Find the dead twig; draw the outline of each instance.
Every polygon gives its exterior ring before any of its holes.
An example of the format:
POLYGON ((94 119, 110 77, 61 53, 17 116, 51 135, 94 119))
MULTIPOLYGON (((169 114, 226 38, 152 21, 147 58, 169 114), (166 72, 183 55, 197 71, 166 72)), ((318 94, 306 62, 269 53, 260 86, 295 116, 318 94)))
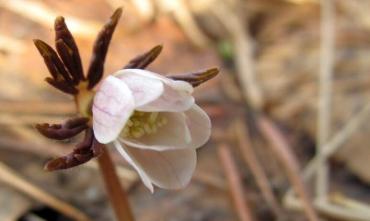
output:
POLYGON ((20 54, 25 51, 26 47, 26 45, 21 41, 16 39, 9 36, 6 36, 1 34, 0 37, 0 49, 10 53, 19 54, 20 54))
POLYGON ((305 186, 303 180, 300 175, 299 165, 296 158, 294 157, 293 153, 291 153, 289 145, 283 136, 270 120, 263 116, 259 116, 257 119, 257 124, 260 130, 264 136, 269 142, 272 149, 276 156, 283 165, 289 180, 292 184, 293 188, 300 197, 302 201, 307 218, 311 221, 319 221, 318 217, 314 209, 310 198, 308 194, 305 186))
MULTIPOLYGON (((4 149, 15 150, 35 154, 42 157, 59 156, 64 154, 73 148, 71 146, 63 145, 63 146, 55 143, 41 144, 37 144, 30 141, 20 141, 15 139, 4 137, 0 137, 0 149, 4 149)), ((117 168, 117 172, 126 189, 130 189, 133 184, 139 180, 138 175, 133 170, 129 169, 124 166, 119 165, 117 168)), ((81 166, 92 169, 96 171, 99 169, 98 165, 96 161, 91 161, 81 166)))
POLYGON ((349 209, 353 210, 354 213, 359 214, 360 214, 370 220, 370 205, 348 198, 345 196, 341 194, 337 193, 333 194, 331 194, 329 198, 330 202, 334 203, 334 204, 343 206, 349 209))
POLYGON ((51 207, 74 220, 81 221, 89 221, 90 219, 83 213, 69 204, 62 201, 56 198, 50 194, 44 191, 38 187, 32 184, 25 179, 20 176, 13 170, 4 164, 0 162, 0 181, 24 193, 38 201, 39 201, 51 207))
MULTIPOLYGON (((20 125, 19 119, 11 115, 5 115, 9 122, 13 123, 13 126, 8 127, 9 130, 15 134, 20 138, 16 140, 3 137, 0 137, 0 141, 1 147, 11 147, 22 151, 26 151, 39 154, 39 155, 47 157, 64 155, 67 152, 73 148, 72 146, 64 145, 46 140, 40 134, 36 132, 36 129, 29 128, 24 126, 25 125, 20 125), (25 139, 28 142, 24 142, 25 139), (51 145, 54 148, 50 148, 51 145), (14 125, 19 125, 15 126, 14 125)), ((119 166, 117 171, 122 179, 129 183, 125 186, 130 186, 138 180, 138 175, 125 167, 119 166)), ((90 168, 97 169, 99 168, 94 160, 93 161, 83 165, 90 168)))
MULTIPOLYGON (((53 26, 54 18, 58 16, 58 14, 50 8, 49 8, 40 2, 29 0, 28 1, 16 0, 9 1, 5 0, 0 0, 0 7, 4 8, 29 19, 47 27, 53 26)), ((101 25, 90 21, 88 22, 79 19, 72 16, 68 16, 68 25, 71 31, 75 34, 89 39, 96 34, 99 29, 101 25)))
MULTIPOLYGON (((322 147, 322 158, 326 159, 338 150, 342 145, 344 143, 348 140, 350 136, 356 132, 367 120, 365 120, 369 117, 370 109, 370 102, 364 108, 351 119, 349 123, 345 125, 345 127, 338 132, 336 134, 329 142, 322 147)), ((303 172, 303 178, 306 182, 313 176, 320 162, 318 155, 317 155, 308 163, 303 172)), ((297 207, 299 203, 295 198, 294 193, 293 195, 292 189, 289 189, 284 197, 284 200, 289 207, 297 207)), ((335 211, 337 210, 332 210, 335 211)))
POLYGON ((212 5, 211 9, 214 14, 223 25, 229 33, 233 46, 235 57, 235 64, 237 71, 238 77, 241 82, 241 87, 244 95, 247 100, 247 102, 251 104, 254 109, 259 110, 263 105, 263 98, 262 93, 256 81, 256 76, 253 55, 253 41, 246 28, 249 25, 244 21, 246 20, 244 16, 238 17, 238 14, 226 4, 222 1, 218 1, 218 3, 212 5))
POLYGON ((317 153, 320 159, 319 168, 317 169, 316 192, 318 198, 325 201, 328 193, 329 183, 328 185, 329 169, 326 160, 321 157, 324 145, 327 141, 330 135, 331 113, 332 84, 333 54, 334 56, 334 8, 332 0, 323 0, 321 3, 321 44, 320 69, 319 92, 319 109, 317 143, 317 153))
POLYGON ((247 164, 256 180, 258 186, 262 193, 262 195, 278 219, 280 219, 284 216, 278 202, 271 188, 269 181, 265 172, 252 146, 248 132, 246 127, 242 120, 238 119, 235 123, 235 128, 234 128, 237 138, 239 144, 238 146, 242 153, 243 158, 246 164, 247 164))
POLYGON ((242 183, 239 172, 236 166, 229 148, 226 144, 221 144, 218 148, 218 155, 220 159, 226 176, 228 181, 229 187, 230 192, 240 220, 243 221, 252 221, 254 220, 249 206, 246 201, 242 183))
POLYGON ((209 40, 208 39, 203 33, 198 26, 188 8, 187 5, 184 0, 160 0, 158 5, 163 11, 172 13, 175 19, 179 24, 184 31, 185 33, 195 45, 199 47, 203 47, 208 44, 209 40))
MULTIPOLYGON (((152 20, 155 15, 155 7, 152 0, 131 0, 132 4, 135 6, 141 17, 144 21, 148 21, 152 20)), ((111 1, 117 1, 115 0, 108 0, 111 1)))
POLYGON ((226 184, 223 179, 215 176, 210 175, 207 171, 203 172, 197 171, 193 176, 192 180, 196 181, 201 183, 218 189, 223 191, 227 189, 226 184))
MULTIPOLYGON (((342 144, 346 142, 350 136, 356 132, 364 123, 366 123, 370 113, 370 103, 369 103, 346 124, 344 128, 339 131, 333 138, 322 147, 321 157, 326 159, 336 152, 342 145, 342 144)), ((316 170, 320 161, 319 156, 315 156, 307 165, 304 170, 303 176, 306 180, 310 178, 316 170)))
POLYGON ((64 120, 64 118, 56 116, 35 115, 23 115, 17 114, 16 118, 17 116, 18 121, 14 122, 14 121, 8 118, 8 115, 2 115, 0 112, 0 125, 12 126, 27 125, 34 125, 40 122, 45 122, 56 123, 60 122, 64 120))
POLYGON ((35 101, 0 101, 0 112, 16 114, 48 114, 63 115, 75 113, 75 107, 73 103, 65 102, 55 102, 35 101))
MULTIPOLYGON (((370 220, 369 216, 363 213, 357 211, 352 208, 347 208, 343 206, 334 204, 329 202, 330 201, 321 201, 323 200, 314 202, 314 205, 317 210, 322 214, 329 217, 339 220, 348 221, 348 220, 353 221, 366 221, 370 220)), ((292 209, 302 209, 301 203, 299 202, 297 198, 293 197, 293 195, 289 195, 284 198, 284 204, 288 207, 292 209)))
POLYGON ((370 217, 368 211, 364 213, 363 211, 353 210, 353 208, 347 208, 343 206, 333 204, 328 202, 322 201, 316 201, 315 204, 319 211, 328 216, 339 220, 348 221, 348 220, 355 221, 366 221, 370 220, 370 217))

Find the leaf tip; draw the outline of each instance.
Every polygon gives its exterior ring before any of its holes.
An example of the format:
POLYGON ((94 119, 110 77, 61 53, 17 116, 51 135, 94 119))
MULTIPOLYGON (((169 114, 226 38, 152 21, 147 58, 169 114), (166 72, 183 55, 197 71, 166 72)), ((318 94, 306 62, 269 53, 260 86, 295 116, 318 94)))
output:
POLYGON ((123 8, 121 7, 120 7, 116 9, 111 17, 112 20, 116 20, 120 19, 121 16, 123 12, 123 8))
POLYGON ((49 161, 45 164, 43 169, 46 171, 51 172, 57 170, 63 169, 65 167, 64 162, 64 161, 59 158, 55 158, 57 159, 53 159, 49 161))
POLYGON ((64 24, 65 22, 65 20, 63 16, 57 16, 55 19, 55 26, 59 25, 60 24, 64 24))
POLYGON ((219 74, 220 70, 219 72, 219 68, 215 67, 213 68, 211 68, 207 70, 208 74, 213 77, 219 74))

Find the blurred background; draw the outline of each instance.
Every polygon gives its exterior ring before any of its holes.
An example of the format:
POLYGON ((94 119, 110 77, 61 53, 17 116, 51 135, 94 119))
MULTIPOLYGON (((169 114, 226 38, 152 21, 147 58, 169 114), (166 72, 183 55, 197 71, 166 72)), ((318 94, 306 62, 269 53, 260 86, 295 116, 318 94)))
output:
POLYGON ((250 0, 0 0, 0 221, 30 220, 35 221, 48 220, 67 221, 75 213, 83 213, 93 220, 114 220, 114 215, 110 207, 99 172, 94 162, 61 172, 47 173, 42 168, 47 159, 68 153, 79 139, 62 142, 50 141, 38 134, 33 125, 42 122, 60 123, 75 112, 72 98, 55 90, 43 81, 49 74, 32 41, 35 37, 54 45, 53 23, 56 16, 63 15, 78 44, 85 70, 90 59, 93 42, 101 27, 117 7, 124 6, 124 14, 115 31, 108 53, 105 69, 106 76, 121 68, 132 58, 145 52, 157 44, 163 44, 165 50, 148 69, 163 74, 180 74, 215 67, 220 67, 220 75, 197 88, 195 94, 197 101, 212 118, 213 126, 212 138, 198 153, 198 164, 193 179, 186 189, 175 191, 157 189, 153 195, 144 187, 135 171, 125 163, 116 152, 112 150, 121 180, 129 195, 136 219, 140 221, 165 221, 298 220, 314 220, 316 212, 322 220, 370 220, 370 148, 369 144, 370 84, 370 1, 360 0, 250 0))

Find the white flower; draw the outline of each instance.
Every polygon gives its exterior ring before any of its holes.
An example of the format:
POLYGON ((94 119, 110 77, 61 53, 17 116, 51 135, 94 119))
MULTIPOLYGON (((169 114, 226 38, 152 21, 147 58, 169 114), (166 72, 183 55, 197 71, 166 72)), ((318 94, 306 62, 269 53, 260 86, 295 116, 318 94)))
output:
POLYGON ((112 143, 123 157, 136 169, 144 184, 153 192, 153 184, 159 187, 169 189, 177 189, 186 186, 189 182, 196 166, 196 148, 200 147, 206 143, 210 136, 211 124, 209 117, 194 101, 192 94, 193 88, 190 84, 184 81, 173 80, 149 71, 138 69, 123 69, 104 79, 94 98, 92 110, 93 114, 93 128, 96 139, 103 144, 112 143))

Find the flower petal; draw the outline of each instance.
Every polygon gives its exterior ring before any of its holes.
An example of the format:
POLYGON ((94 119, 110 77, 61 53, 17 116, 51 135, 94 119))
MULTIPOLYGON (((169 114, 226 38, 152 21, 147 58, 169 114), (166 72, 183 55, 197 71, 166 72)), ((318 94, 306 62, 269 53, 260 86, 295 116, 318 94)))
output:
POLYGON ((160 127, 156 133, 151 134, 147 134, 139 138, 120 138, 120 141, 130 146, 143 149, 149 149, 161 151, 165 150, 189 148, 198 148, 205 144, 209 140, 211 133, 211 122, 208 116, 198 105, 194 104, 189 110, 182 113, 170 112, 162 112, 161 115, 167 119, 168 123, 162 127, 160 127))
POLYGON ((119 78, 129 73, 143 76, 143 77, 160 80, 164 85, 164 90, 161 95, 156 99, 151 102, 136 108, 140 111, 153 112, 165 111, 168 112, 179 112, 187 110, 194 104, 194 99, 191 94, 193 91, 193 87, 188 83, 184 81, 176 81, 165 77, 156 73, 145 70, 137 69, 125 69, 115 73, 115 75, 119 78))
POLYGON ((101 143, 108 143, 116 139, 125 125, 127 121, 133 112, 135 107, 133 95, 128 87, 124 82, 113 76, 108 76, 102 83, 94 98, 93 106, 92 110, 93 114, 93 124, 94 134, 97 140, 101 143))
POLYGON ((190 132, 191 136, 191 141, 190 145, 196 148, 203 146, 209 139, 211 135, 211 121, 209 117, 205 111, 201 109, 198 105, 194 104, 189 110, 184 113, 187 126, 190 132))
POLYGON ((132 158, 127 151, 125 151, 124 147, 120 142, 116 141, 114 141, 113 144, 117 150, 132 167, 137 171, 143 182, 146 187, 147 187, 153 194, 154 190, 151 180, 147 175, 141 168, 141 167, 137 165, 135 158, 132 158))
POLYGON ((189 109, 194 103, 195 102, 193 96, 184 90, 174 89, 172 86, 164 84, 164 91, 160 97, 152 102, 149 103, 138 108, 137 109, 141 111, 152 112, 181 112, 189 109))
POLYGON ((120 141, 130 146, 143 149, 149 149, 161 151, 165 150, 189 148, 193 147, 191 144, 191 134, 186 124, 185 115, 184 113, 172 112, 162 112, 159 114, 167 120, 167 124, 161 127, 154 133, 150 134, 146 134, 139 138, 120 138, 120 141))
MULTIPOLYGON (((138 172, 145 185, 152 191, 152 188, 148 180, 159 187, 167 189, 175 189, 184 188, 190 181, 196 166, 196 149, 169 150, 165 151, 144 150, 121 145, 122 148, 118 150, 138 172)), ((116 143, 116 147, 119 148, 119 147, 116 143)))
POLYGON ((134 71, 122 71, 117 72, 117 77, 125 83, 130 89, 133 95, 135 100, 135 104, 136 108, 146 104, 155 100, 160 97, 164 90, 164 87, 162 81, 156 78, 148 77, 138 74, 134 71))

